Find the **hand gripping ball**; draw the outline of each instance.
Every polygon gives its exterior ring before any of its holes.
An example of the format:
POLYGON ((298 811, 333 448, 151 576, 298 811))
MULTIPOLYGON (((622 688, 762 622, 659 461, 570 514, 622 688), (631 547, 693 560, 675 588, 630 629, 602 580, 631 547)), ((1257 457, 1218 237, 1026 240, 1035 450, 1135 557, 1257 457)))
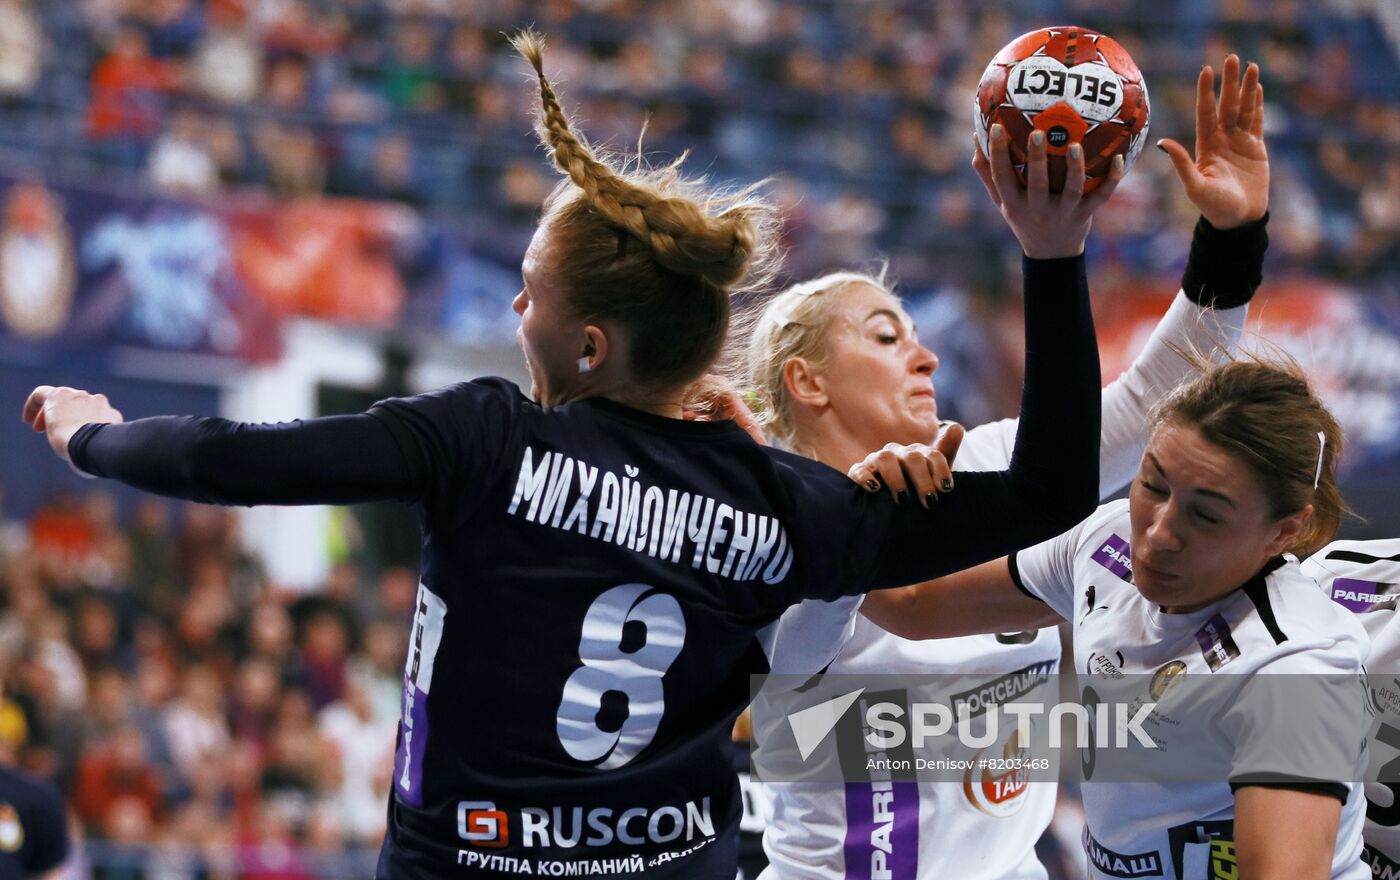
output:
POLYGON ((984 153, 989 154, 988 133, 992 124, 1002 123, 1009 138, 1011 160, 1024 187, 1027 142, 1033 129, 1046 132, 1050 189, 1055 193, 1064 189, 1067 146, 1077 141, 1084 146, 1086 171, 1085 192, 1093 191, 1108 175, 1114 155, 1125 155, 1125 170, 1133 165, 1147 139, 1149 104, 1146 85, 1134 61, 1119 43, 1097 32, 1077 27, 1051 27, 1024 34, 1005 46, 988 65, 977 88, 974 117, 976 135, 984 153))

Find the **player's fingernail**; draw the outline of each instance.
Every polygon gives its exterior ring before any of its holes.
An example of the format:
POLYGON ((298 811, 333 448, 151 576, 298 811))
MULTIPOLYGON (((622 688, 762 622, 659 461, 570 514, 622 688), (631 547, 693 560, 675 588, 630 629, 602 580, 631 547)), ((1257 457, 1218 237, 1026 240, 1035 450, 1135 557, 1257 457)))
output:
POLYGON ((941 491, 946 492, 952 491, 954 485, 952 478, 946 478, 940 483, 941 491))
POLYGON ((865 481, 865 486, 868 490, 873 492, 879 490, 879 485, 877 481, 873 479, 865 481))
POLYGON ((1155 144, 1156 147, 1164 153, 1168 153, 1168 151, 1164 144, 1164 140, 1158 140, 1155 144))
POLYGON ((1120 172, 1124 170, 1125 164, 1124 158, 1121 154, 1114 157, 1113 162, 1113 169, 1120 172))
POLYGON ((929 492, 925 497, 925 501, 924 505, 927 509, 932 504, 938 503, 939 499, 937 492, 929 492))
POLYGON ((996 123, 991 126, 990 135, 993 141, 1001 141, 1004 135, 1004 128, 1002 124, 996 123))
POLYGON ((899 504, 904 501, 908 494, 907 490, 901 489, 896 493, 895 498, 896 503, 899 504))
POLYGON ((1077 143, 1069 145, 1068 152, 1070 157, 1077 160, 1082 158, 1082 146, 1077 143))
POLYGON ((1045 138, 1045 134, 1041 131, 1037 130, 1032 132, 1030 136, 1031 143, 1037 146, 1043 145, 1045 138))

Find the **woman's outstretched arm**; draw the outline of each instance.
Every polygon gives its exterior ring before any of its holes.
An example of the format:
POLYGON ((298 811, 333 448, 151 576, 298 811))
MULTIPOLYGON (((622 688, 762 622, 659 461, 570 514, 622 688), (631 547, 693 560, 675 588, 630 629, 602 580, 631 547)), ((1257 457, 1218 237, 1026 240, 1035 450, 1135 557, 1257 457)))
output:
POLYGON ((405 454, 391 429, 380 418, 370 414, 335 416, 277 424, 245 424, 217 418, 166 416, 126 422, 104 397, 73 389, 40 386, 27 399, 23 417, 34 429, 45 431, 55 452, 84 474, 112 478, 152 493, 207 503, 228 504, 306 504, 418 499, 424 492, 424 470, 405 454))

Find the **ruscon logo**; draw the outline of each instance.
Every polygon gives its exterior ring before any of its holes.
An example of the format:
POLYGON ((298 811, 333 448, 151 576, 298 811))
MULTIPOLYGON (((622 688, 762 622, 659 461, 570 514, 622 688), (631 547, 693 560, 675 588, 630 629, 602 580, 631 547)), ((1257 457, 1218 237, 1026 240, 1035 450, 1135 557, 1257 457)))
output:
POLYGON ((505 811, 497 810, 494 802, 484 801, 463 801, 458 804, 458 835, 474 847, 503 848, 509 844, 509 822, 505 811))
POLYGON ((514 810, 518 824, 511 821, 510 815, 493 801, 460 801, 457 812, 458 837, 473 848, 501 849, 512 845, 529 849, 660 845, 712 838, 715 834, 710 797, 705 797, 698 803, 689 800, 680 806, 664 805, 656 808, 636 807, 617 809, 606 807, 524 807, 514 810))

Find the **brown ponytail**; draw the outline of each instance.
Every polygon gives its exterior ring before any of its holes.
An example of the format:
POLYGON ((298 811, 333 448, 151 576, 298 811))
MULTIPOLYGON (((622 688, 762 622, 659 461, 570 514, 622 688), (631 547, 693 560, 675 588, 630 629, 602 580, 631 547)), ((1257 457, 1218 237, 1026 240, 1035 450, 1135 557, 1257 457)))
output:
POLYGON ((1153 427, 1166 423, 1195 428, 1206 439, 1249 466, 1269 500, 1274 518, 1289 516, 1312 503, 1314 513, 1289 551, 1304 558, 1333 539, 1347 510, 1336 481, 1336 467, 1343 448, 1343 432, 1333 416, 1314 395, 1300 366, 1281 352, 1273 352, 1267 357, 1247 353, 1231 363, 1212 364, 1193 357, 1203 374, 1170 394, 1155 406, 1149 420, 1153 427))

